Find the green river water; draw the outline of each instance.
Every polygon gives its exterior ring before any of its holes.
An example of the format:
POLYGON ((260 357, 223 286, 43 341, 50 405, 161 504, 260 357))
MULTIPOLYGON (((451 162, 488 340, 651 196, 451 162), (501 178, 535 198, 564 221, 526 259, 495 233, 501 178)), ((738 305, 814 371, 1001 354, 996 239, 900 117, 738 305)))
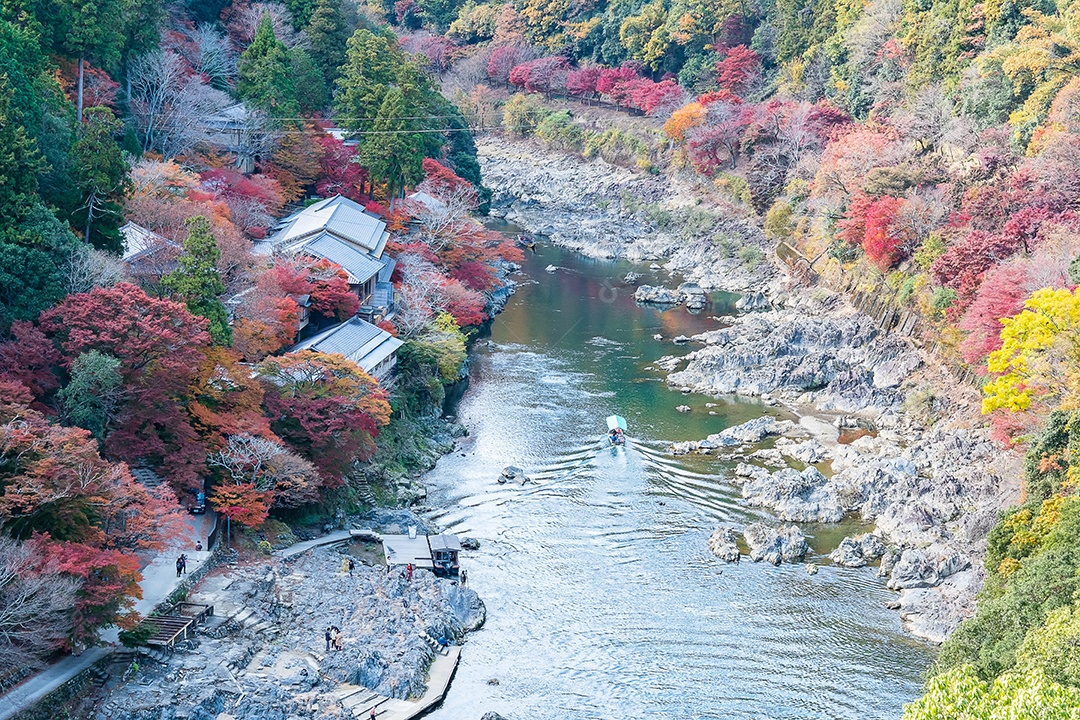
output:
POLYGON ((659 357, 693 350, 671 344, 671 338, 718 327, 733 310, 734 295, 717 295, 705 313, 637 306, 621 278, 630 269, 645 273, 641 283, 670 284, 670 278, 627 263, 591 260, 558 248, 542 247, 525 262, 526 281, 492 325, 490 338, 478 340, 469 387, 457 412, 472 434, 429 474, 430 518, 456 532, 480 539, 481 549, 464 556, 471 583, 488 605, 486 626, 469 638, 447 700, 432 716, 441 720, 475 718, 492 709, 513 720, 557 718, 830 718, 871 719, 899 718, 903 704, 917 696, 933 650, 903 633, 898 615, 883 606, 893 596, 872 568, 851 569, 828 566, 824 557, 855 524, 805 528, 822 570, 810 577, 803 565, 723 564, 710 554, 705 541, 719 523, 775 522, 767 512, 745 507, 725 478, 732 463, 700 456, 672 458, 669 442, 699 438, 774 410, 746 400, 685 395, 667 387, 654 364, 659 357), (630 442, 625 450, 606 448, 604 418, 613 412, 628 418, 630 442), (501 467, 512 464, 523 467, 535 482, 524 486, 496 483, 501 467), (675 411, 680 403, 692 406, 690 414, 675 411), (711 416, 705 402, 719 403, 711 416))

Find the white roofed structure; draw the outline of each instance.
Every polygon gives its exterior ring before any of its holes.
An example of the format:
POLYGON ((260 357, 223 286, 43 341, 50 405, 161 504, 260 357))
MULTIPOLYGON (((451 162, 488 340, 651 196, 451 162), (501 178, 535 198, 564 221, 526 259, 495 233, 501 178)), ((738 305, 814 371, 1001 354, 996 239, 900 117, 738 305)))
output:
POLYGON ((348 283, 360 300, 362 315, 371 318, 388 314, 393 304, 392 285, 387 290, 389 275, 385 272, 388 264, 392 273, 393 262, 384 252, 389 236, 385 223, 358 203, 340 195, 335 195, 295 212, 279 221, 268 238, 256 245, 256 251, 266 254, 280 254, 294 257, 303 256, 324 259, 341 267, 348 275, 348 283))
POLYGON ((396 364, 396 351, 404 343, 383 329, 354 316, 348 321, 333 326, 293 346, 289 352, 296 352, 302 350, 311 350, 324 353, 340 354, 357 363, 363 370, 376 379, 380 380, 390 373, 396 364))

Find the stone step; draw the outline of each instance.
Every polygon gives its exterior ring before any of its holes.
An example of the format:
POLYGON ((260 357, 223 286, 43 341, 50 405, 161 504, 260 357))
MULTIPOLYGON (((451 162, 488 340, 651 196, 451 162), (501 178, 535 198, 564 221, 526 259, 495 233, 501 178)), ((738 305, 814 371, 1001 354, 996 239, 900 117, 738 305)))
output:
POLYGON ((374 695, 370 700, 357 704, 350 708, 354 718, 361 718, 365 719, 370 718, 370 709, 374 706, 376 710, 376 717, 380 717, 386 713, 386 709, 380 708, 391 699, 378 695, 374 695))
POLYGON ((333 693, 339 701, 343 701, 347 698, 354 696, 358 693, 366 691, 367 689, 361 686, 346 683, 342 683, 333 693))
POLYGON ((254 613, 250 608, 244 607, 234 615, 231 619, 243 626, 245 623, 254 613))
POLYGON ((343 706, 349 710, 354 710, 358 707, 362 707, 366 710, 369 710, 373 704, 379 705, 385 698, 364 688, 366 692, 354 695, 341 701, 343 706))

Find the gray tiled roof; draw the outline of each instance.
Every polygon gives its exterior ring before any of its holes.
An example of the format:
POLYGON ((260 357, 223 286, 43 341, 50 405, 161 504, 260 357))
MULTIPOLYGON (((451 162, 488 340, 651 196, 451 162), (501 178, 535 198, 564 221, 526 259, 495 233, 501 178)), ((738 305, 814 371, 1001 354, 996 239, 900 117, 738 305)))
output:
POLYGON ((382 263, 351 244, 343 241, 327 233, 321 233, 314 238, 296 246, 293 251, 303 254, 315 255, 326 259, 342 267, 349 275, 349 284, 362 284, 378 274, 384 268, 382 263))
POLYGON ((361 319, 354 317, 295 345, 290 352, 308 349, 319 352, 341 354, 360 365, 368 373, 404 343, 384 330, 361 319))
POLYGON ((388 235, 385 224, 382 220, 366 212, 362 205, 338 195, 313 204, 283 219, 271 239, 275 245, 292 245, 299 240, 323 232, 331 233, 345 241, 358 245, 362 249, 378 257, 384 249, 388 235))

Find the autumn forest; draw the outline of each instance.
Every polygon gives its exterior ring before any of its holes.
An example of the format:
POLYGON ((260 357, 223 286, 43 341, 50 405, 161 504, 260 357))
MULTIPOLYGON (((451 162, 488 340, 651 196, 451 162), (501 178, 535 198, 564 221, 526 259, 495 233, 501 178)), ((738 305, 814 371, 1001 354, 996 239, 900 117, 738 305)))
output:
POLYGON ((591 0, 395 0, 232 0, 0 0, 0 592, 0 598, 26 598, 18 624, 0 619, 0 674, 44 662, 57 652, 92 642, 103 627, 131 627, 140 574, 136 553, 167 547, 197 493, 254 538, 268 520, 314 518, 361 506, 387 466, 405 473, 425 419, 439 416, 447 390, 465 376, 469 341, 496 310, 492 296, 523 255, 511 240, 477 222, 490 206, 472 134, 484 132, 653 175, 694 179, 720 205, 758 225, 784 258, 803 257, 816 275, 855 292, 879 293, 919 321, 920 339, 948 369, 982 389, 982 414, 1002 446, 1026 454, 1023 503, 1004 512, 990 536, 979 610, 943 645, 922 699, 908 706, 904 718, 1074 717, 1080 698, 1080 320, 1080 4, 1042 0, 591 0), (394 312, 380 312, 370 286, 337 256, 264 250, 294 215, 336 196, 387 236, 369 251, 394 312), (393 382, 341 355, 290 347, 357 317, 399 343, 393 382))

